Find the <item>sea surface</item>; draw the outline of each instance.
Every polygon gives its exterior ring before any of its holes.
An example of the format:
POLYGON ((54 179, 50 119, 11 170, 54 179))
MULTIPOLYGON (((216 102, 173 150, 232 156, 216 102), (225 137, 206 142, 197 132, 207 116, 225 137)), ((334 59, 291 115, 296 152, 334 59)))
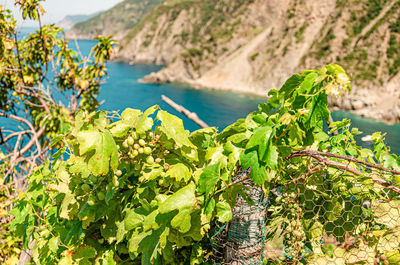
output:
MULTIPOLYGON (((181 114, 176 111, 167 104, 161 100, 161 95, 165 95, 186 108, 195 113, 210 126, 216 126, 220 131, 240 118, 244 118, 249 113, 256 110, 259 103, 263 102, 265 99, 249 95, 205 89, 198 90, 186 85, 180 84, 145 84, 137 80, 152 72, 157 71, 163 66, 155 65, 131 65, 126 63, 116 62, 109 62, 107 67, 109 75, 106 81, 102 86, 98 99, 103 102, 100 109, 105 110, 118 110, 123 111, 126 107, 144 110, 153 105, 158 105, 163 109, 182 118, 186 129, 192 131, 200 128, 199 126, 181 114)), ((333 119, 336 120, 347 118, 352 120, 352 126, 359 128, 364 134, 357 138, 360 144, 366 147, 371 147, 369 143, 362 142, 361 137, 372 133, 378 131, 386 133, 386 140, 391 147, 393 152, 400 154, 400 124, 391 125, 363 118, 345 111, 333 112, 333 119)), ((75 50, 79 46, 79 50, 83 57, 88 56, 92 47, 95 45, 96 41, 81 40, 79 41, 71 41, 70 44, 75 50)), ((5 122, 0 119, 0 123, 5 122)), ((0 124, 0 128, 5 125, 0 124)))

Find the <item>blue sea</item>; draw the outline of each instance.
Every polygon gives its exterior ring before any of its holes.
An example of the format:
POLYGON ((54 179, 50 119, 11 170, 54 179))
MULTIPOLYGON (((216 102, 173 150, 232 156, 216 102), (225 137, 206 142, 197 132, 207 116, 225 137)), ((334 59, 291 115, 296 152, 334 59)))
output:
MULTIPOLYGON (((129 107, 144 110, 149 107, 157 104, 163 109, 182 118, 186 129, 192 131, 200 128, 199 126, 172 108, 161 100, 161 95, 165 95, 191 111, 197 113, 199 117, 209 125, 217 127, 220 131, 240 118, 244 118, 249 113, 256 110, 259 103, 264 101, 265 99, 249 95, 205 89, 198 90, 186 85, 180 84, 151 84, 139 83, 139 79, 152 72, 160 70, 163 66, 155 65, 131 65, 126 63, 116 62, 109 62, 107 67, 109 76, 104 85, 103 84, 98 98, 102 103, 100 109, 107 110, 123 110, 129 107)), ((339 120, 345 118, 351 119, 354 127, 358 127, 364 133, 362 136, 378 131, 386 133, 386 139, 394 152, 400 155, 400 124, 393 125, 389 125, 360 117, 344 111, 333 112, 333 120, 339 120)), ((95 45, 96 41, 81 40, 79 41, 71 41, 70 45, 76 48, 75 44, 78 44, 81 55, 86 56, 90 53, 90 49, 95 45)), ((363 146, 370 147, 368 143, 361 143, 361 135, 358 139, 363 146)))

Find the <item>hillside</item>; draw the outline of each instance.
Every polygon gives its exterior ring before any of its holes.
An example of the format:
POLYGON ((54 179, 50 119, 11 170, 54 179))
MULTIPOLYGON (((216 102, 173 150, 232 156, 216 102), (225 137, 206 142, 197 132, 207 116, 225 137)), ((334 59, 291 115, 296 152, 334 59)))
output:
POLYGON ((92 39, 98 35, 114 35, 114 38, 118 40, 125 36, 127 32, 131 29, 158 4, 162 2, 162 0, 125 0, 112 8, 95 16, 88 20, 75 24, 73 28, 67 33, 67 38, 80 39, 92 39))
POLYGON ((97 13, 86 15, 82 15, 84 14, 78 15, 69 15, 60 21, 56 23, 57 26, 61 28, 67 29, 67 30, 72 28, 77 23, 85 21, 95 16, 101 12, 95 12, 97 13))
POLYGON ((78 24, 69 32, 69 37, 91 38, 97 34, 114 34, 121 44, 116 60, 134 63, 147 63, 166 64, 165 68, 144 78, 143 81, 156 83, 167 82, 181 82, 200 87, 249 93, 265 96, 269 89, 279 87, 291 73, 307 68, 317 68, 328 63, 340 63, 353 75, 353 93, 340 100, 332 101, 332 108, 349 110, 359 115, 392 123, 400 121, 400 76, 399 72, 400 62, 400 0, 385 1, 381 0, 268 0, 170 0, 162 1, 127 0, 113 8, 83 23, 78 24))
POLYGON ((328 63, 340 63, 353 75, 353 93, 340 100, 333 103, 333 108, 350 110, 360 115, 389 122, 400 122, 400 89, 398 89, 400 82, 399 68, 400 64, 400 14, 399 1, 367 0, 323 0, 319 1, 307 0, 181 0, 170 0, 157 7, 124 37, 117 59, 137 63, 158 63, 167 65, 164 69, 143 79, 147 82, 183 82, 199 87, 246 92, 265 96, 268 89, 279 87, 289 74, 305 68, 317 68, 328 63))

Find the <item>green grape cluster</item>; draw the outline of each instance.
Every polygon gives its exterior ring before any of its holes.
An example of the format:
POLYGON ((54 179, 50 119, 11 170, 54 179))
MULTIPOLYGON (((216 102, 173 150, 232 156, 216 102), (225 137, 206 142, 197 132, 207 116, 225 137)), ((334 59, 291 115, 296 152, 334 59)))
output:
POLYGON ((303 251, 305 247, 306 240, 306 236, 303 225, 302 220, 303 220, 301 207, 299 204, 299 200, 298 196, 294 193, 285 193, 279 196, 275 200, 277 204, 282 205, 283 209, 281 213, 287 221, 286 225, 284 229, 284 242, 286 255, 280 257, 281 261, 292 262, 296 264, 301 261, 304 257, 305 252, 303 251))
POLYGON ((155 136, 153 132, 148 132, 150 133, 138 135, 136 132, 132 132, 132 134, 125 139, 122 143, 122 145, 118 145, 119 150, 121 150, 123 155, 123 159, 128 163, 129 162, 137 163, 140 161, 146 161, 146 163, 151 164, 155 162, 160 163, 161 161, 161 157, 157 157, 161 155, 160 145, 157 145, 157 141, 160 139, 160 135, 155 136), (156 155, 156 159, 154 158, 156 155))

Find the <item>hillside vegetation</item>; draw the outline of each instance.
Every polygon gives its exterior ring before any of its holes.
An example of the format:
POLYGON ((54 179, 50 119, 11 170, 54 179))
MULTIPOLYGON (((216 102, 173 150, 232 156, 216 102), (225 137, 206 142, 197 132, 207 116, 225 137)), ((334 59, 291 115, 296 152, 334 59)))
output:
POLYGON ((157 5, 163 1, 161 0, 125 0, 112 8, 88 20, 75 24, 73 28, 67 33, 67 38, 88 39, 92 39, 98 35, 114 35, 114 38, 119 39, 125 36, 126 32, 132 28, 157 5))
POLYGON ((279 87, 290 73, 303 69, 319 67, 329 62, 341 63, 352 74, 354 87, 353 93, 332 103, 335 108, 350 110, 360 115, 389 122, 400 122, 400 108, 397 103, 400 97, 400 91, 396 88, 400 83, 399 67, 400 63, 400 19, 399 1, 367 0, 324 0, 320 1, 304 0, 245 0, 171 0, 164 2, 156 7, 138 24, 125 33, 117 59, 137 63, 149 63, 166 64, 166 68, 143 79, 147 82, 184 82, 194 86, 251 93, 265 96, 269 89, 279 87))
POLYGON ((69 15, 65 17, 60 21, 56 23, 57 26, 65 29, 69 29, 73 27, 74 25, 78 23, 83 22, 101 13, 101 11, 93 14, 89 14, 87 15, 83 14, 79 15, 69 15))

